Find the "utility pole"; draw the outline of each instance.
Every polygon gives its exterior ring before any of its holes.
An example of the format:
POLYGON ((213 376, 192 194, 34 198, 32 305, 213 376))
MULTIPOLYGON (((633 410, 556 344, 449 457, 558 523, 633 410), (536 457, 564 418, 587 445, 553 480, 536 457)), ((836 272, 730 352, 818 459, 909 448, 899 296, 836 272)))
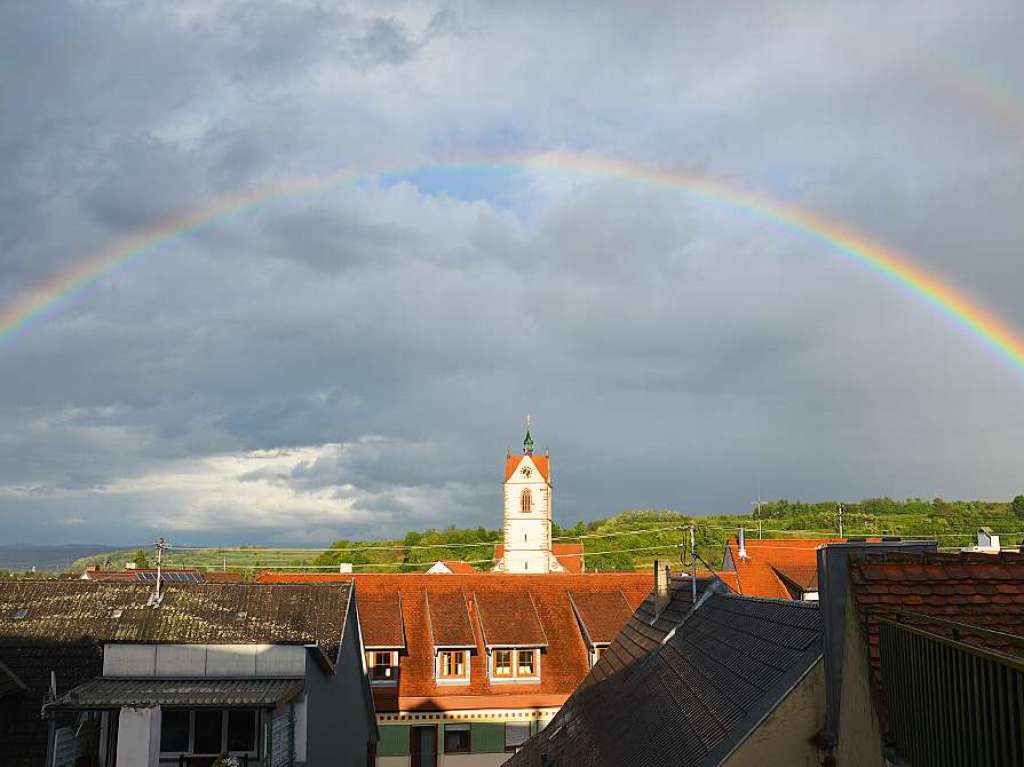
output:
POLYGON ((690 522, 689 529, 689 533, 691 557, 691 572, 692 594, 692 603, 696 606, 697 596, 696 573, 696 559, 695 536, 695 525, 690 522))
POLYGON ((153 607, 158 607, 162 598, 161 588, 162 584, 162 556, 165 546, 165 539, 161 536, 155 545, 156 550, 157 570, 155 589, 148 602, 148 606, 153 607))
POLYGON ((838 505, 838 515, 839 537, 842 538, 844 537, 843 519, 843 504, 840 502, 838 505))

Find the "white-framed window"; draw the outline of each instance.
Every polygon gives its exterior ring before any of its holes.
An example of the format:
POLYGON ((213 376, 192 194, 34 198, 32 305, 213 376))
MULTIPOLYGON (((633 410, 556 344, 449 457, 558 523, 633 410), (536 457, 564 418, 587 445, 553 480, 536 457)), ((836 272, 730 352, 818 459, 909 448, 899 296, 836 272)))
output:
POLYGON ((218 756, 223 754, 258 757, 260 715, 256 709, 196 709, 164 708, 161 713, 160 751, 162 757, 193 756, 218 756))
POLYGON ((394 650, 371 650, 366 653, 367 657, 367 667, 371 684, 379 686, 397 685, 399 662, 399 652, 394 650))
POLYGON ((536 648, 501 648, 490 651, 489 675, 491 680, 495 682, 510 681, 525 681, 534 682, 540 680, 540 650, 536 648))
POLYGON ((435 676, 439 684, 469 683, 470 678, 470 651, 465 649, 443 649, 436 652, 435 665, 435 676))

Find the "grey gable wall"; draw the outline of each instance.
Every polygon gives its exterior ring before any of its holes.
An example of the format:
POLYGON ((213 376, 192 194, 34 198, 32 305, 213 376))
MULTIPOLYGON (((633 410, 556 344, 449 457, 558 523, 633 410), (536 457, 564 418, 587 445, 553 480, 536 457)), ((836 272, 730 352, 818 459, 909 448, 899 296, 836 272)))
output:
POLYGON ((308 699, 307 716, 307 767, 365 767, 367 744, 376 740, 375 722, 365 673, 354 597, 349 599, 349 609, 340 650, 333 675, 326 673, 310 654, 307 663, 306 686, 308 699))

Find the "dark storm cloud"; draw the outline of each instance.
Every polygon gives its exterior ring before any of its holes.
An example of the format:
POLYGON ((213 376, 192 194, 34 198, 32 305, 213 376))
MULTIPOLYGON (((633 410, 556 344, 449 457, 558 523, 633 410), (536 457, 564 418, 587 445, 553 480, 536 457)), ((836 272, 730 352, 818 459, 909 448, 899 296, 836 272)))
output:
MULTIPOLYGON (((458 170, 332 185, 245 211, 166 243, 104 278, 0 346, 0 521, 12 538, 92 540, 103 530, 132 543, 164 532, 188 541, 322 543, 333 536, 400 534, 411 527, 498 523, 503 452, 517 444, 526 412, 555 457, 558 521, 604 516, 633 505, 736 512, 757 492, 793 498, 878 495, 1007 496, 1019 491, 1020 375, 924 302, 809 238, 724 205, 702 204, 679 190, 525 168, 481 178, 458 170)), ((26 3, 0 7, 0 302, 144 226, 278 179, 327 175, 343 168, 391 170, 477 158, 494 151, 576 150, 715 176, 806 207, 911 255, 1019 327, 1024 327, 1018 280, 1024 125, 963 98, 947 74, 965 64, 1013 87, 1023 15, 1013 2, 966 10, 960 3, 825 4, 766 7, 668 6, 650 17, 609 4, 584 15, 546 3, 503 8, 404 3, 378 7, 307 2, 201 2, 189 3, 71 3, 45 11, 26 3)))

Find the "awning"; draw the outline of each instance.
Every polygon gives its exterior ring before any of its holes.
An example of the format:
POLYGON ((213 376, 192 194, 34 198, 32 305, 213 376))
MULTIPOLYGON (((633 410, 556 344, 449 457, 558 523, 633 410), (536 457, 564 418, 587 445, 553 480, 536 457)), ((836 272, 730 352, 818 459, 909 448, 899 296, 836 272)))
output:
POLYGON ((304 689, 303 679, 287 678, 200 679, 111 678, 98 677, 71 690, 43 708, 45 712, 60 710, 105 709, 125 707, 170 706, 211 707, 272 707, 294 700, 304 689))

